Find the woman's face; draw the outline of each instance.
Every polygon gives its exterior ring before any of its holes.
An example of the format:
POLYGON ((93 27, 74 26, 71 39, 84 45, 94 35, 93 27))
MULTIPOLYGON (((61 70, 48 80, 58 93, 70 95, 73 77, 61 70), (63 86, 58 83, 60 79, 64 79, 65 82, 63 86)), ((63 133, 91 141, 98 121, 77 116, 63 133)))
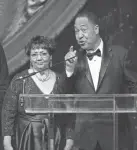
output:
POLYGON ((30 61, 33 68, 38 71, 43 70, 49 67, 49 64, 52 58, 53 57, 49 54, 48 50, 42 48, 38 48, 36 49, 32 49, 30 53, 30 61))

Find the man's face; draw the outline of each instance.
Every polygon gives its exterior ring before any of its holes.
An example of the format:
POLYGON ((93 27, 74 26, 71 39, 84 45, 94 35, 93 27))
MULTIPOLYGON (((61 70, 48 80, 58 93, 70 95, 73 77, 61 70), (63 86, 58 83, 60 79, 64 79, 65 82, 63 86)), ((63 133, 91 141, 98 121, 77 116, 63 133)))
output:
POLYGON ((99 34, 99 27, 91 22, 92 21, 89 21, 87 17, 80 17, 76 18, 74 27, 75 29, 75 33, 76 39, 81 48, 85 50, 89 50, 94 49, 94 47, 96 43, 97 39, 97 35, 99 34))

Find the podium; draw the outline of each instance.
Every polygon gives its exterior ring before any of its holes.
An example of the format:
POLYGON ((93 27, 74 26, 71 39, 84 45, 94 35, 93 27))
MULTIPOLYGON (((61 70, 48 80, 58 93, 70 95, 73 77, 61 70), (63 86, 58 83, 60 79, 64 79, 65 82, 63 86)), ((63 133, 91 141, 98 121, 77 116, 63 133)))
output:
MULTIPOLYGON (((94 114, 95 117, 100 115, 97 114, 104 114, 99 116, 105 116, 105 114, 110 114, 111 118, 112 118, 113 128, 113 136, 112 134, 113 142, 113 150, 118 150, 119 141, 118 124, 119 124, 118 120, 118 116, 119 114, 132 113, 136 113, 137 111, 137 94, 103 94, 99 95, 93 94, 89 95, 85 94, 56 94, 52 95, 36 94, 20 94, 20 96, 19 107, 23 107, 26 114, 49 114, 51 115, 63 113, 72 113, 76 114, 77 118, 79 117, 77 116, 82 116, 81 114, 87 115, 87 117, 94 114)), ((77 135, 77 130, 78 126, 76 126, 76 133, 77 135)), ((77 123, 80 120, 76 120, 77 125, 79 122, 77 123)), ((101 121, 105 121, 102 119, 100 117, 101 121)), ((78 142, 76 142, 77 146, 78 142)), ((90 116, 89 119, 90 121, 90 116)), ((74 140, 75 142, 75 137, 74 140)))

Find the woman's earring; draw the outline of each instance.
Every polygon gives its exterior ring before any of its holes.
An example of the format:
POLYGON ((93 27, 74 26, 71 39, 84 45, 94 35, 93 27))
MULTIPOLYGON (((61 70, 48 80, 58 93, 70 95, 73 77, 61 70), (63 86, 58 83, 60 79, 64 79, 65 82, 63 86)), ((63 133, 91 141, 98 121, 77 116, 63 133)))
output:
POLYGON ((30 68, 32 68, 33 67, 31 61, 30 62, 30 68))
POLYGON ((50 58, 49 66, 51 69, 52 65, 52 55, 50 58))
POLYGON ((51 69, 52 65, 52 60, 50 60, 49 66, 51 69))

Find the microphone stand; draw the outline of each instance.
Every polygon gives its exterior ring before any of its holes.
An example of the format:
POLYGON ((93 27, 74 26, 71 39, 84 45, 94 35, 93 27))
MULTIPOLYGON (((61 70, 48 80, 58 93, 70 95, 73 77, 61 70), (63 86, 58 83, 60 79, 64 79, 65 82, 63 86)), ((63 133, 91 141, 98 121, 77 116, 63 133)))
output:
POLYGON ((78 56, 74 56, 70 58, 63 61, 58 62, 52 65, 52 67, 46 68, 42 70, 30 73, 30 74, 22 77, 22 76, 17 78, 17 79, 14 80, 23 80, 34 75, 38 73, 40 73, 50 68, 54 67, 67 61, 69 61, 74 58, 78 56))

